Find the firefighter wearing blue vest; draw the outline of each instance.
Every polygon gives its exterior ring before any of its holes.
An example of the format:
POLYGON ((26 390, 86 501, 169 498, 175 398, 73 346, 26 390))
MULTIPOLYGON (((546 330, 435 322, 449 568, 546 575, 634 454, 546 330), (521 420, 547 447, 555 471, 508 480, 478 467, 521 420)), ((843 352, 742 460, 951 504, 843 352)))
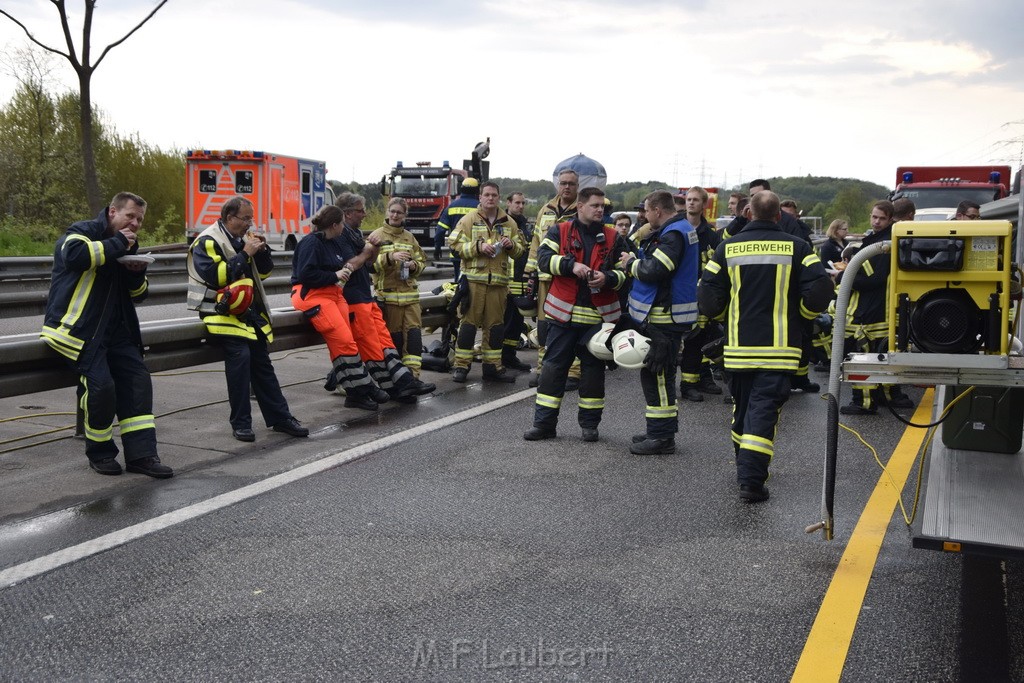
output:
POLYGON ((800 365, 805 324, 827 308, 834 292, 832 282, 810 244, 798 237, 787 233, 779 226, 780 200, 772 191, 764 190, 750 197, 752 220, 737 234, 721 244, 703 272, 698 295, 701 313, 711 318, 727 320, 724 350, 724 368, 729 371, 731 391, 735 399, 731 432, 735 455, 740 500, 751 503, 767 500, 770 494, 765 486, 774 449, 774 441, 779 414, 790 394, 791 382, 800 365))
POLYGON ((628 303, 628 315, 650 339, 650 348, 645 365, 641 370, 641 382, 646 402, 646 433, 632 437, 631 452, 638 455, 671 454, 676 450, 675 435, 678 430, 678 410, 675 382, 675 368, 683 333, 689 330, 697 319, 696 289, 699 265, 700 247, 696 231, 683 215, 677 214, 671 192, 659 190, 649 194, 644 201, 651 232, 640 242, 638 254, 623 251, 620 255, 620 266, 633 280, 628 303))
POLYGON ((220 344, 224 351, 232 434, 238 441, 253 442, 256 437, 252 429, 250 386, 253 390, 267 426, 295 437, 307 437, 309 432, 291 414, 270 359, 268 346, 273 340, 270 313, 262 283, 273 269, 273 261, 265 240, 261 236, 250 234, 254 213, 253 204, 243 196, 235 196, 225 202, 221 209, 221 218, 202 232, 191 245, 187 258, 189 280, 187 303, 189 309, 198 311, 208 331, 220 344), (247 304, 236 310, 222 295, 240 287, 249 288, 247 304))
POLYGON ((158 478, 172 477, 173 469, 161 463, 157 453, 150 373, 142 361, 142 344, 139 323, 134 305, 147 297, 146 263, 138 254, 137 233, 145 216, 146 202, 137 195, 121 191, 95 220, 75 222, 56 243, 49 294, 41 336, 79 374, 78 401, 84 413, 86 452, 91 469, 102 475, 121 475, 122 468, 115 458, 119 451, 113 440, 113 421, 117 417, 127 470, 158 478))
MULTIPOLYGON (((462 184, 459 197, 443 210, 435 227, 434 241, 435 253, 435 259, 441 259, 441 250, 450 236, 451 232, 462 218, 479 206, 480 183, 476 178, 470 177, 464 180, 462 184)), ((453 282, 459 282, 461 267, 461 260, 458 254, 452 252, 451 258, 454 269, 453 282)))
POLYGON ((579 193, 576 218, 553 225, 541 241, 537 258, 539 271, 552 274, 551 285, 543 304, 548 319, 547 350, 538 385, 533 426, 523 437, 531 441, 554 438, 561 404, 570 367, 577 356, 580 360, 581 374, 579 386, 578 420, 584 441, 593 442, 599 439, 598 428, 604 408, 605 385, 604 381, 605 361, 595 357, 587 348, 587 343, 604 323, 616 323, 621 315, 621 305, 616 291, 627 280, 623 272, 612 267, 616 234, 614 228, 604 224, 604 191, 590 186, 579 193))

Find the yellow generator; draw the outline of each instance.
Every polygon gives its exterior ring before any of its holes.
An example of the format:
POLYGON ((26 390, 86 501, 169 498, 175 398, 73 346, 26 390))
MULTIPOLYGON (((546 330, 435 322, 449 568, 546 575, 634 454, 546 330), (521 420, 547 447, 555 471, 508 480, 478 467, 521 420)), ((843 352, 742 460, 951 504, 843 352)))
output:
POLYGON ((1012 250, 1012 226, 1008 221, 976 220, 935 223, 897 222, 892 229, 891 252, 891 270, 888 301, 889 349, 901 352, 912 350, 928 353, 964 354, 1007 354, 1012 250))

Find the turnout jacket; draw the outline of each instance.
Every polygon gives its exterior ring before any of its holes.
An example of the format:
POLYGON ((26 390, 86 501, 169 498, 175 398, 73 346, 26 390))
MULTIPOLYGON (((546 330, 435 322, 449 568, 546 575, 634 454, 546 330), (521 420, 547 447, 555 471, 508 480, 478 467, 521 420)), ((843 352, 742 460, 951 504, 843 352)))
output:
POLYGON ((577 201, 575 200, 565 208, 559 208, 559 198, 556 196, 540 209, 536 218, 533 235, 531 240, 525 270, 526 274, 540 270, 539 279, 543 281, 550 281, 552 276, 538 267, 538 257, 540 245, 540 241, 553 225, 575 218, 577 213, 577 201))
POLYGON ((435 230, 448 235, 463 217, 478 207, 479 203, 479 197, 460 194, 449 206, 444 209, 439 217, 435 230))
POLYGON ((523 238, 515 221, 503 210, 498 207, 495 221, 491 224, 478 209, 472 211, 460 220, 449 239, 449 245, 452 251, 460 256, 463 261, 461 269, 468 282, 481 284, 507 287, 511 273, 510 263, 524 253, 525 249, 523 238), (511 250, 503 251, 492 258, 485 255, 479 250, 483 243, 496 244, 502 236, 508 237, 512 242, 511 250))
POLYGON ((418 276, 423 271, 426 261, 425 254, 414 236, 402 226, 395 227, 385 223, 383 227, 377 229, 370 235, 380 238, 381 247, 373 266, 373 282, 378 298, 387 304, 405 306, 419 303, 418 276), (401 279, 401 262, 391 260, 391 254, 397 251, 404 251, 409 253, 415 265, 415 270, 410 269, 406 280, 401 279))
POLYGON ((106 207, 96 219, 74 223, 56 243, 49 292, 41 337, 51 348, 74 362, 78 362, 87 344, 98 336, 102 337, 111 314, 119 315, 132 338, 142 352, 142 345, 138 319, 133 302, 141 302, 148 294, 148 282, 144 271, 132 272, 115 260, 138 251, 138 241, 129 249, 127 239, 119 232, 107 236, 109 226, 106 207))
POLYGON ((660 230, 652 231, 639 245, 640 257, 629 262, 626 273, 634 279, 628 301, 628 314, 636 321, 687 329, 697 320, 697 306, 696 291, 699 274, 699 240, 696 232, 684 215, 676 214, 660 230))
MULTIPOLYGON (((852 290, 857 293, 857 300, 852 319, 853 324, 860 327, 860 331, 869 339, 875 339, 887 336, 888 332, 887 315, 887 302, 888 284, 891 267, 891 254, 879 254, 863 262, 855 277, 852 290)), ((865 237, 861 244, 861 249, 883 241, 891 240, 891 225, 883 230, 865 237)))
POLYGON ((273 341, 271 322, 262 281, 268 277, 274 267, 270 249, 261 250, 252 258, 243 250, 244 240, 240 237, 233 237, 219 220, 206 228, 195 240, 188 251, 187 266, 189 275, 188 308, 197 311, 210 334, 257 340, 257 328, 266 336, 268 343, 273 341), (218 290, 242 278, 250 278, 253 282, 253 300, 248 310, 240 316, 218 313, 215 308, 218 290))
POLYGON ((811 320, 827 308, 832 298, 833 288, 832 282, 810 245, 800 238, 784 232, 776 222, 756 220, 748 223, 740 233, 719 245, 703 273, 698 293, 700 312, 711 318, 725 318, 727 322, 723 364, 728 371, 774 371, 795 373, 800 365, 803 320, 811 320))
POLYGON ((574 323, 586 325, 617 321, 621 313, 621 305, 616 291, 626 280, 625 273, 611 267, 609 260, 616 254, 613 250, 617 234, 613 228, 602 224, 588 226, 576 218, 551 227, 541 242, 538 263, 541 270, 554 276, 544 304, 544 314, 554 321, 565 324, 574 323), (587 283, 572 274, 575 263, 585 263, 591 270, 600 271, 605 275, 605 286, 593 293, 587 283))

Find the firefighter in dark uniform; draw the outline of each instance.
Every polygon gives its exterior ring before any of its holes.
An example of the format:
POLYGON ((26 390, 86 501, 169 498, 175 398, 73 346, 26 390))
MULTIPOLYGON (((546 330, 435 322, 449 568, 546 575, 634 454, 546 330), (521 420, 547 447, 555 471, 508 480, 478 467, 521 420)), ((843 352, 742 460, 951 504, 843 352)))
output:
POLYGON ((149 292, 145 263, 120 258, 136 256, 138 250, 137 233, 145 216, 146 202, 136 195, 122 191, 96 219, 74 223, 56 243, 49 293, 41 337, 79 373, 78 400, 84 412, 86 452, 91 468, 102 475, 121 475, 122 467, 115 459, 119 451, 113 440, 113 421, 117 417, 127 470, 158 478, 172 477, 173 469, 161 463, 157 453, 150 373, 143 362, 141 333, 134 303, 143 301, 149 292))
MULTIPOLYGON (((886 351, 888 340, 887 304, 891 258, 889 254, 878 254, 863 263, 855 276, 853 287, 856 303, 852 317, 853 336, 873 353, 880 353, 886 351)), ((875 415, 878 403, 887 402, 892 408, 909 408, 915 405, 898 385, 888 385, 883 389, 876 384, 854 384, 851 403, 840 407, 840 413, 848 415, 875 415)), ((891 240, 891 231, 895 209, 893 203, 883 199, 873 205, 870 217, 872 233, 863 239, 860 248, 865 248, 872 244, 891 240)))
POLYGON ((630 451, 638 455, 675 453, 675 435, 678 430, 678 407, 676 398, 675 371, 682 336, 697 320, 696 288, 699 264, 699 241, 693 226, 675 210, 672 193, 660 189, 645 197, 646 216, 652 230, 639 244, 638 254, 623 251, 620 255, 620 265, 633 280, 628 303, 629 318, 641 327, 641 332, 650 338, 650 348, 645 365, 641 370, 641 382, 646 402, 646 433, 633 438, 630 451))
POLYGON ((197 310, 208 332, 223 346, 230 412, 229 420, 234 438, 247 442, 256 441, 252 426, 250 386, 254 393, 267 426, 296 437, 307 437, 309 432, 291 414, 270 359, 268 346, 273 340, 270 314, 261 282, 273 270, 273 261, 264 237, 250 234, 254 214, 252 203, 243 196, 234 196, 222 206, 220 219, 200 233, 189 249, 187 260, 189 279, 187 306, 192 310, 197 310), (218 293, 240 281, 252 289, 252 302, 245 310, 236 312, 225 306, 218 293))
MULTIPOLYGON (((505 320, 505 336, 502 349, 502 364, 505 368, 522 372, 529 372, 533 367, 517 359, 517 353, 522 335, 525 330, 525 320, 523 314, 516 305, 517 298, 524 295, 526 286, 524 282, 528 253, 525 249, 522 254, 513 260, 513 274, 509 281, 509 299, 506 305, 505 320)), ((533 232, 528 229, 528 222, 523 212, 525 197, 522 192, 513 192, 506 197, 506 212, 516 223, 524 240, 524 244, 531 244, 533 232)))
POLYGON ((593 356, 585 344, 600 329, 602 322, 616 323, 621 315, 621 305, 616 291, 627 280, 623 272, 612 267, 616 234, 614 228, 604 224, 604 192, 598 188, 588 187, 579 192, 577 218, 551 226, 541 242, 538 254, 538 267, 553 276, 544 304, 548 320, 547 351, 538 386, 533 427, 523 435, 527 441, 555 438, 558 417, 570 366, 578 356, 582 367, 579 389, 578 419, 584 441, 598 441, 598 429, 604 406, 605 387, 604 380, 605 362, 593 356))
MULTIPOLYGON (((723 390, 715 383, 711 373, 710 363, 705 360, 701 350, 706 344, 720 337, 718 324, 708 320, 706 316, 698 316, 697 322, 684 339, 680 360, 680 398, 696 402, 704 401, 703 393, 721 395, 723 390)), ((708 200, 708 193, 703 187, 695 186, 688 189, 684 197, 685 206, 684 211, 686 218, 694 227, 697 234, 700 253, 700 271, 702 272, 721 240, 721 235, 705 220, 704 209, 708 200)))
POLYGON ((701 313, 712 318, 723 318, 728 320, 724 350, 724 366, 730 373, 730 383, 735 402, 731 432, 735 452, 740 498, 747 502, 766 501, 770 493, 764 485, 774 450, 774 441, 779 413, 790 394, 791 382, 799 367, 805 324, 827 308, 833 295, 832 281, 811 246, 801 239, 782 231, 779 225, 780 203, 776 194, 766 190, 751 196, 752 219, 740 233, 721 244, 703 272, 698 295, 701 313))
MULTIPOLYGON (((479 199, 480 183, 476 178, 470 177, 464 180, 462 184, 459 197, 443 210, 435 227, 434 243, 435 251, 435 259, 439 260, 441 256, 441 249, 447 241, 451 232, 463 217, 478 207, 479 199)), ((451 258, 454 267, 453 282, 458 282, 461 269, 461 258, 453 252, 451 258)))
MULTIPOLYGON (((538 261, 540 242, 552 225, 573 219, 576 215, 579 175, 575 170, 567 169, 560 172, 557 177, 557 195, 548 202, 538 213, 535 223, 533 236, 529 246, 529 254, 525 271, 528 275, 537 272, 536 288, 538 305, 537 318, 538 358, 536 372, 529 381, 529 386, 533 387, 538 385, 545 352, 547 325, 546 315, 543 310, 543 305, 551 280, 551 274, 538 269, 538 261)), ((579 384, 579 371, 577 366, 575 372, 570 371, 570 386, 579 384)))

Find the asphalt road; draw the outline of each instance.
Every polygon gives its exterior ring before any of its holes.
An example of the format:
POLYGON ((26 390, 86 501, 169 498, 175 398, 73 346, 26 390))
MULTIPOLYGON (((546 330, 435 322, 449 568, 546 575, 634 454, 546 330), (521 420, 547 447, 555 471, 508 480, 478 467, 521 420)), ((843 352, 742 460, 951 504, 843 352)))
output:
MULTIPOLYGON (((803 530, 818 519, 826 403, 814 395, 795 394, 783 410, 767 504, 747 505, 737 500, 727 407, 718 397, 682 406, 678 455, 640 458, 627 453, 630 436, 643 428, 643 401, 636 372, 609 372, 607 407, 598 443, 580 442, 572 395, 565 401, 558 440, 534 443, 521 440, 533 413, 525 375, 514 386, 481 384, 477 365, 466 386, 427 372, 440 391, 414 406, 390 406, 375 415, 343 408, 341 398, 320 388, 327 352, 321 347, 273 355, 292 410, 313 431, 309 439, 296 439, 258 427, 254 445, 230 438, 222 374, 216 365, 154 377, 161 455, 177 474, 161 482, 136 475, 101 477, 88 470, 80 441, 42 432, 72 423, 73 391, 0 399, 0 528, 0 680, 508 680, 763 681, 810 680, 883 681, 1024 680, 1021 564, 912 549, 902 516, 884 507, 880 528, 869 529, 870 497, 888 486, 872 456, 851 434, 841 432, 835 541, 803 530)), ((884 461, 900 457, 904 427, 889 416, 849 418, 884 461)), ((913 483, 902 492, 909 509, 913 483)))

